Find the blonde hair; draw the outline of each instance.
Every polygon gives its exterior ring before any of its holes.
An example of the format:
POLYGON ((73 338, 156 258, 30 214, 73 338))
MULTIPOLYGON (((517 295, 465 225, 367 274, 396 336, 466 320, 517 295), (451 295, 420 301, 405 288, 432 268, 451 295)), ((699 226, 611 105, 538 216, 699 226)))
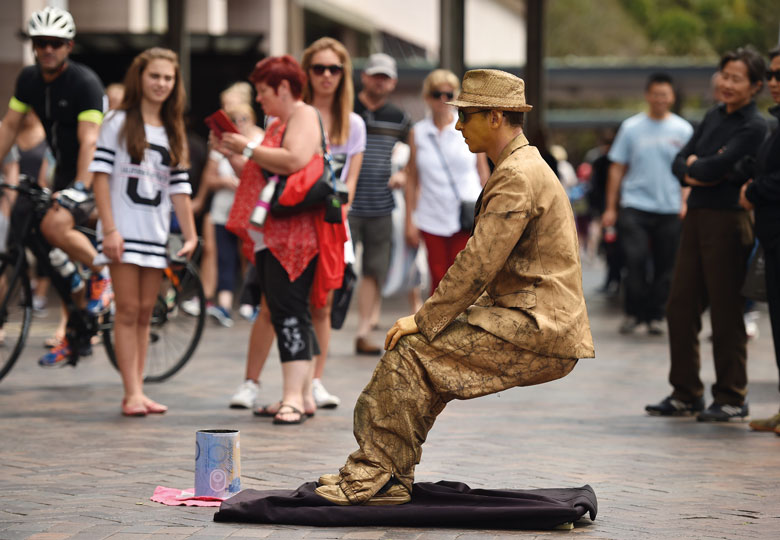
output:
POLYGON ((422 90, 423 97, 428 97, 434 89, 441 85, 447 84, 453 87, 455 93, 459 92, 460 88, 460 82, 457 76, 451 71, 444 69, 436 69, 428 74, 424 80, 422 90))
POLYGON ((342 43, 332 38, 324 37, 312 43, 303 53, 301 66, 307 75, 307 81, 303 90, 303 99, 305 103, 311 104, 313 99, 313 91, 308 73, 311 67, 314 54, 323 50, 331 50, 338 56, 343 68, 341 79, 332 105, 333 125, 328 135, 332 144, 339 145, 345 144, 349 136, 349 115, 354 109, 354 90, 352 78, 352 63, 348 52, 342 43))
POLYGON ((230 94, 235 94, 241 102, 251 105, 253 97, 253 92, 252 87, 248 82, 242 81, 234 83, 220 93, 220 101, 224 102, 225 97, 230 94))

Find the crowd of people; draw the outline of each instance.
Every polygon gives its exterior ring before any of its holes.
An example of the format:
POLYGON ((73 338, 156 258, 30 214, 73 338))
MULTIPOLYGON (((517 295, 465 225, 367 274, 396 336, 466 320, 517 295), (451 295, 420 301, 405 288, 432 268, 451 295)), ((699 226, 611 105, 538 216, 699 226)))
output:
MULTIPOLYGON (((69 59, 76 27, 68 12, 50 7, 33 14, 28 29, 37 63, 22 70, 0 130, 0 153, 7 182, 20 172, 52 187, 62 201, 93 191, 98 218, 96 245, 74 227, 90 219, 82 205, 55 204, 40 225, 47 241, 85 269, 87 286, 74 271, 71 287, 78 305, 97 314, 115 302, 117 358, 124 387, 121 413, 134 417, 167 411, 143 392, 143 376, 151 309, 167 259, 167 240, 172 221, 185 240, 177 256, 190 257, 201 237, 203 248, 199 262, 209 316, 225 328, 234 325, 234 310, 252 322, 244 377, 228 404, 285 425, 302 423, 319 409, 337 407, 342 402, 323 385, 332 327, 334 296, 357 267, 355 354, 379 357, 388 346, 372 342, 393 253, 395 190, 403 191, 402 237, 411 253, 424 244, 430 281, 429 302, 412 299, 411 312, 426 313, 452 284, 445 277, 475 235, 475 215, 498 157, 463 138, 471 115, 497 109, 514 137, 523 121, 508 114, 531 109, 491 107, 476 111, 458 101, 465 93, 456 74, 440 68, 427 74, 420 93, 429 113, 417 122, 389 100, 399 79, 395 59, 381 52, 369 56, 356 94, 351 57, 342 43, 326 36, 308 45, 299 62, 288 54, 259 61, 247 82, 236 82, 221 92, 219 105, 236 127, 235 132, 210 133, 207 148, 185 129, 183 84, 176 54, 157 47, 137 55, 123 82, 105 89, 92 69, 69 59), (260 227, 248 219, 264 190, 276 177, 298 182, 327 164, 347 188, 340 220, 326 219, 323 206, 283 216, 271 212, 260 227), (275 339, 282 364, 282 394, 276 403, 259 404, 260 376, 275 339), (409 157, 394 174, 394 156, 405 146, 409 157), (253 102, 259 103, 267 120, 259 127, 253 102), (51 93, 67 106, 50 108, 51 93)), ((644 326, 651 335, 669 334, 672 394, 645 409, 651 415, 695 415, 701 421, 743 420, 748 417, 744 282, 756 235, 766 260, 767 292, 773 337, 780 340, 779 248, 777 130, 771 135, 754 99, 766 83, 775 102, 780 104, 780 55, 770 51, 770 70, 759 53, 747 46, 723 55, 715 82, 718 102, 695 128, 672 111, 676 96, 674 81, 664 73, 652 74, 645 87, 647 110, 627 119, 600 149, 586 158, 591 168, 578 176, 590 183, 590 195, 584 194, 562 146, 540 154, 572 198, 588 199, 591 208, 578 212, 576 226, 586 250, 591 249, 588 231, 598 230, 607 254, 607 287, 622 290, 624 317, 617 330, 630 335, 644 326), (699 372, 699 334, 705 309, 710 311, 716 378, 707 408, 699 372)), ((41 366, 64 365, 70 353, 64 315, 41 366)), ((772 431, 780 428, 780 414, 750 423, 755 430, 772 431)), ((39 313, 46 308, 46 279, 40 277, 33 300, 39 313)), ((0 201, 0 232, 7 231, 11 209, 8 197, 0 201)), ((200 306, 191 302, 181 308, 195 316, 200 306)), ((443 329, 428 329, 431 339, 443 329)), ((411 323, 397 331, 408 335, 411 323)))

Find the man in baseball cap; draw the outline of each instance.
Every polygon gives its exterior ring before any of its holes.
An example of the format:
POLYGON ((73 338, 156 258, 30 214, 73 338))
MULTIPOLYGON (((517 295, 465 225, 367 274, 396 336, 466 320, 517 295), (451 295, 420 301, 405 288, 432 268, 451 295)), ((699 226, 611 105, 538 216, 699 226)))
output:
POLYGON ((362 118, 366 126, 366 141, 362 167, 358 177, 348 219, 352 239, 355 245, 362 244, 361 278, 357 288, 358 304, 358 319, 355 346, 355 352, 359 355, 378 356, 382 354, 382 347, 371 340, 375 314, 380 313, 382 296, 381 291, 390 267, 393 233, 392 214, 395 204, 392 189, 399 186, 391 183, 398 177, 391 176, 391 156, 394 145, 398 142, 410 142, 412 136, 411 119, 407 113, 388 101, 397 84, 397 71, 396 62, 389 54, 375 53, 370 56, 361 75, 362 88, 355 98, 353 111, 362 118))
POLYGON ((324 475, 315 493, 337 504, 401 504, 410 500, 415 466, 421 459, 421 447, 436 418, 450 400, 475 398, 515 387, 545 383, 568 375, 579 359, 595 356, 581 283, 581 269, 574 217, 565 191, 536 148, 531 146, 523 133, 523 114, 533 108, 525 102, 524 80, 499 70, 472 70, 464 76, 461 94, 451 104, 459 109, 457 126, 472 152, 485 152, 496 166, 477 202, 473 234, 430 298, 416 314, 399 319, 386 335, 386 351, 354 408, 354 432, 359 446, 338 474, 324 475))

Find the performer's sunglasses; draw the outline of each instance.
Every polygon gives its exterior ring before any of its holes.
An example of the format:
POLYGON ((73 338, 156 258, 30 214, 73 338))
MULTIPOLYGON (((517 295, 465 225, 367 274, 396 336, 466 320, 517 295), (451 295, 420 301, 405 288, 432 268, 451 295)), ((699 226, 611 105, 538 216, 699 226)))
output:
POLYGON ((780 82, 780 70, 775 70, 773 71, 767 71, 766 74, 766 80, 769 81, 773 78, 779 82, 780 82))
POLYGON ((441 99, 442 96, 446 97, 448 100, 452 100, 454 96, 454 93, 449 91, 445 91, 433 90, 430 94, 432 98, 437 99, 441 99))
POLYGON ((474 111, 468 111, 468 112, 463 109, 458 109, 458 119, 461 124, 465 124, 469 116, 475 114, 489 111, 492 109, 485 109, 474 111))
POLYGON ((343 66, 338 64, 328 65, 319 64, 315 64, 311 66, 312 72, 316 75, 320 76, 324 74, 326 70, 333 75, 340 75, 343 71, 343 66))
POLYGON ((62 39, 44 38, 36 37, 32 39, 33 47, 39 49, 44 49, 48 46, 55 50, 60 48, 65 45, 67 41, 62 39))

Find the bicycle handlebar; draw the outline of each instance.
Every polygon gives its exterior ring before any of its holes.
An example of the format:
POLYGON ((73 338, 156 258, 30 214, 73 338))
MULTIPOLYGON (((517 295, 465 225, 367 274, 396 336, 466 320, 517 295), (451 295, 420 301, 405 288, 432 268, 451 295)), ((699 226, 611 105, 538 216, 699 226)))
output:
POLYGON ((10 184, 6 182, 0 182, 0 189, 8 189, 22 193, 30 197, 35 201, 41 203, 47 203, 51 200, 52 196, 51 190, 45 187, 42 187, 37 184, 30 181, 26 175, 20 175, 18 184, 10 184))

